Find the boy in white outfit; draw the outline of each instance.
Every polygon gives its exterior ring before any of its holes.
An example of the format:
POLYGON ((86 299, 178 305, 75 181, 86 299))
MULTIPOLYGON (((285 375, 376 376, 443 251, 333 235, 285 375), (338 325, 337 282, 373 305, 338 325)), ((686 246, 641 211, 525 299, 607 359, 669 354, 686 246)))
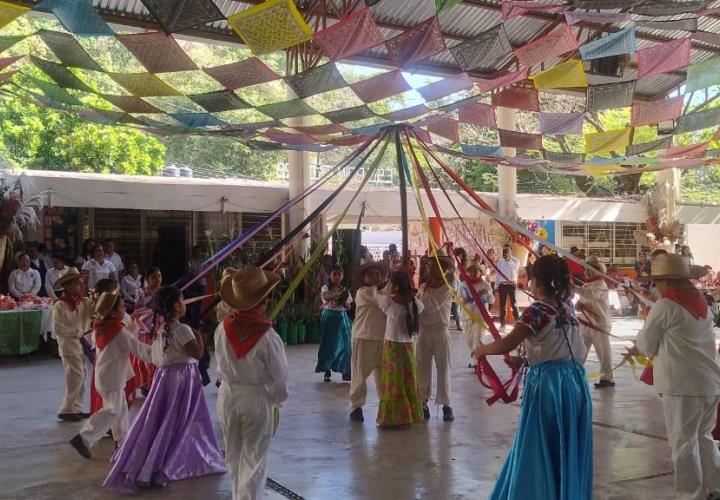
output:
POLYGON ((151 345, 140 343, 137 334, 139 326, 134 319, 131 325, 124 322, 126 316, 123 298, 118 292, 104 292, 95 304, 94 315, 97 319, 94 325, 96 347, 98 352, 95 365, 95 386, 103 401, 102 408, 92 415, 80 432, 69 443, 85 458, 91 459, 90 448, 111 430, 113 438, 116 442, 122 441, 129 428, 128 408, 125 391, 126 381, 133 377, 133 372, 129 357, 130 352, 147 362, 151 361, 151 345))
POLYGON ((355 296, 355 316, 352 328, 351 365, 352 375, 350 389, 351 410, 350 420, 356 422, 363 422, 364 418, 362 409, 366 401, 367 391, 367 378, 373 373, 377 392, 379 392, 386 319, 385 315, 378 305, 377 298, 379 287, 383 285, 388 273, 388 267, 383 261, 378 262, 369 262, 357 268, 354 273, 353 280, 354 285, 360 284, 355 296))
POLYGON ((68 268, 58 279, 55 284, 55 290, 63 290, 62 297, 54 304, 54 315, 53 319, 54 331, 58 341, 59 353, 62 359, 65 375, 66 388, 62 404, 58 413, 58 418, 65 421, 77 421, 90 415, 83 412, 84 385, 86 374, 86 360, 80 339, 88 332, 89 321, 92 314, 92 305, 90 299, 84 297, 84 289, 82 277, 77 268, 68 268))
POLYGON ((428 281, 421 286, 418 295, 425 307, 419 317, 420 329, 416 349, 416 362, 418 373, 418 395, 421 400, 425 419, 429 421, 430 415, 428 404, 431 395, 432 377, 432 362, 434 358, 437 374, 436 403, 442 405, 443 413, 443 420, 448 422, 454 420, 453 412, 450 403, 451 342, 449 330, 450 311, 452 302, 452 294, 446 285, 442 274, 451 275, 454 271, 454 261, 449 257, 441 256, 439 266, 436 259, 431 257, 428 270, 428 281))
POLYGON ((217 411, 225 442, 226 453, 225 460, 232 477, 232 500, 255 500, 263 498, 266 480, 267 457, 274 426, 276 407, 288 398, 288 366, 283 343, 279 335, 272 329, 272 323, 265 314, 269 293, 279 284, 280 276, 257 267, 248 267, 240 270, 229 268, 223 273, 220 290, 220 298, 234 310, 219 325, 215 333, 215 350, 218 374, 222 382, 219 393, 217 411))
POLYGON ((711 435, 717 416, 716 412, 720 398, 720 366, 717 359, 711 313, 703 296, 688 280, 700 278, 705 270, 698 266, 690 266, 678 255, 665 254, 654 257, 651 264, 651 277, 662 297, 653 305, 637 340, 637 348, 631 354, 640 352, 653 357, 654 386, 662 398, 668 439, 672 452, 672 459, 675 471, 675 500, 720 499, 720 453, 711 435))
MULTIPOLYGON (((470 290, 471 287, 477 292, 484 306, 489 310, 490 306, 494 303, 494 295, 490 283, 485 280, 486 270, 486 266, 480 262, 474 260, 466 266, 467 280, 461 284, 461 296, 467 308, 471 310, 476 318, 482 319, 479 307, 475 302, 472 294, 470 290)), ((482 336, 488 331, 484 323, 478 323, 468 316, 465 320, 464 333, 471 353, 482 343, 482 336)), ((475 368, 477 362, 470 354, 470 359, 469 368, 475 368)))
MULTIPOLYGON (((590 346, 594 346, 596 354, 599 358, 601 375, 600 380, 594 384, 596 388, 607 388, 615 386, 613 371, 612 352, 610 337, 606 332, 610 333, 612 328, 612 318, 609 299, 609 290, 606 282, 600 274, 585 270, 585 284, 581 287, 577 287, 573 290, 580 297, 575 309, 585 316, 585 320, 598 329, 584 325, 580 325, 580 331, 583 337, 587 349, 583 363, 587 360, 590 346)), ((590 257, 586 262, 602 274, 607 274, 606 266, 595 257, 590 257)))

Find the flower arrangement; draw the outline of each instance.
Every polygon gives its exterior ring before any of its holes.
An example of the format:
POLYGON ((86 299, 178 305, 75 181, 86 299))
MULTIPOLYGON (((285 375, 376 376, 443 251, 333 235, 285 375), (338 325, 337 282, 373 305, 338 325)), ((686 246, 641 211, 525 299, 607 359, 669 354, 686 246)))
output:
POLYGON ((22 240, 22 228, 32 226, 38 223, 39 221, 35 207, 42 207, 44 201, 47 194, 46 192, 41 192, 25 199, 21 185, 18 180, 12 186, 4 183, 0 186, 0 237, 6 237, 11 241, 22 240))

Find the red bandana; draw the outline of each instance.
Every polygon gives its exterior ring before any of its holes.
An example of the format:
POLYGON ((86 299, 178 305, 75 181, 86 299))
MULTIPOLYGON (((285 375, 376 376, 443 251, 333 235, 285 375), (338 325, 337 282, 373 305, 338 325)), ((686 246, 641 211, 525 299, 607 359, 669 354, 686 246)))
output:
POLYGON ((482 276, 475 279, 471 278, 467 273, 464 280, 466 284, 468 284, 473 286, 484 281, 484 280, 482 276))
POLYGON ((63 293, 60 300, 68 304, 70 310, 74 312, 83 301, 83 297, 79 296, 77 297, 73 297, 65 293, 63 293))
POLYGON ((95 337, 96 345, 99 350, 103 350, 120 332, 124 326, 121 320, 112 320, 110 321, 105 321, 94 325, 95 331, 95 337))
POLYGON ((238 359, 243 358, 258 342, 272 325, 272 322, 263 314, 253 311, 238 311, 224 319, 223 324, 226 334, 234 353, 238 359))
POLYGON ((690 288, 686 290, 669 290, 663 294, 663 298, 666 298, 684 307, 694 318, 699 320, 707 318, 708 306, 707 302, 701 293, 696 288, 690 288))

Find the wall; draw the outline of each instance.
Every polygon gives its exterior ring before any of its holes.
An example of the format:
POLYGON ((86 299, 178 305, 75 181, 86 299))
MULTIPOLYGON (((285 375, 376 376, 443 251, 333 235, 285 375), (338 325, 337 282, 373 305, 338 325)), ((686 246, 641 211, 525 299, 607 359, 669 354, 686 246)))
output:
POLYGON ((718 242, 720 242, 720 224, 686 224, 687 243, 690 247, 693 254, 695 263, 699 265, 711 265, 716 272, 720 269, 720 251, 718 251, 718 242))

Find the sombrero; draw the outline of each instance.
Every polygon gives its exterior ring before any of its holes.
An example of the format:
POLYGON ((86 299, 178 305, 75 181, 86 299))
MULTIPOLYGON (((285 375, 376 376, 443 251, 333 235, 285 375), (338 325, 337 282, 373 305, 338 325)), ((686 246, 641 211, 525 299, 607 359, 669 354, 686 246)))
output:
POLYGON ((651 260, 651 272, 650 279, 654 280, 671 279, 698 279, 702 277, 708 272, 701 266, 688 265, 686 261, 680 255, 672 254, 659 254, 651 260))
POLYGON ((60 274, 58 279, 53 286, 54 290, 62 290, 65 284, 76 279, 80 279, 82 276, 78 270, 78 269, 74 267, 70 267, 60 274))
POLYGON ((264 270, 258 267, 246 267, 241 269, 227 268, 223 273, 220 288, 220 297, 224 301, 231 307, 239 311, 247 311, 252 309, 256 306, 277 286, 280 281, 280 276, 275 273, 264 270))
POLYGON ((96 302, 94 306, 93 315, 101 318, 105 318, 113 311, 116 306, 119 299, 121 299, 121 295, 115 291, 113 292, 106 292, 102 293, 96 302))

